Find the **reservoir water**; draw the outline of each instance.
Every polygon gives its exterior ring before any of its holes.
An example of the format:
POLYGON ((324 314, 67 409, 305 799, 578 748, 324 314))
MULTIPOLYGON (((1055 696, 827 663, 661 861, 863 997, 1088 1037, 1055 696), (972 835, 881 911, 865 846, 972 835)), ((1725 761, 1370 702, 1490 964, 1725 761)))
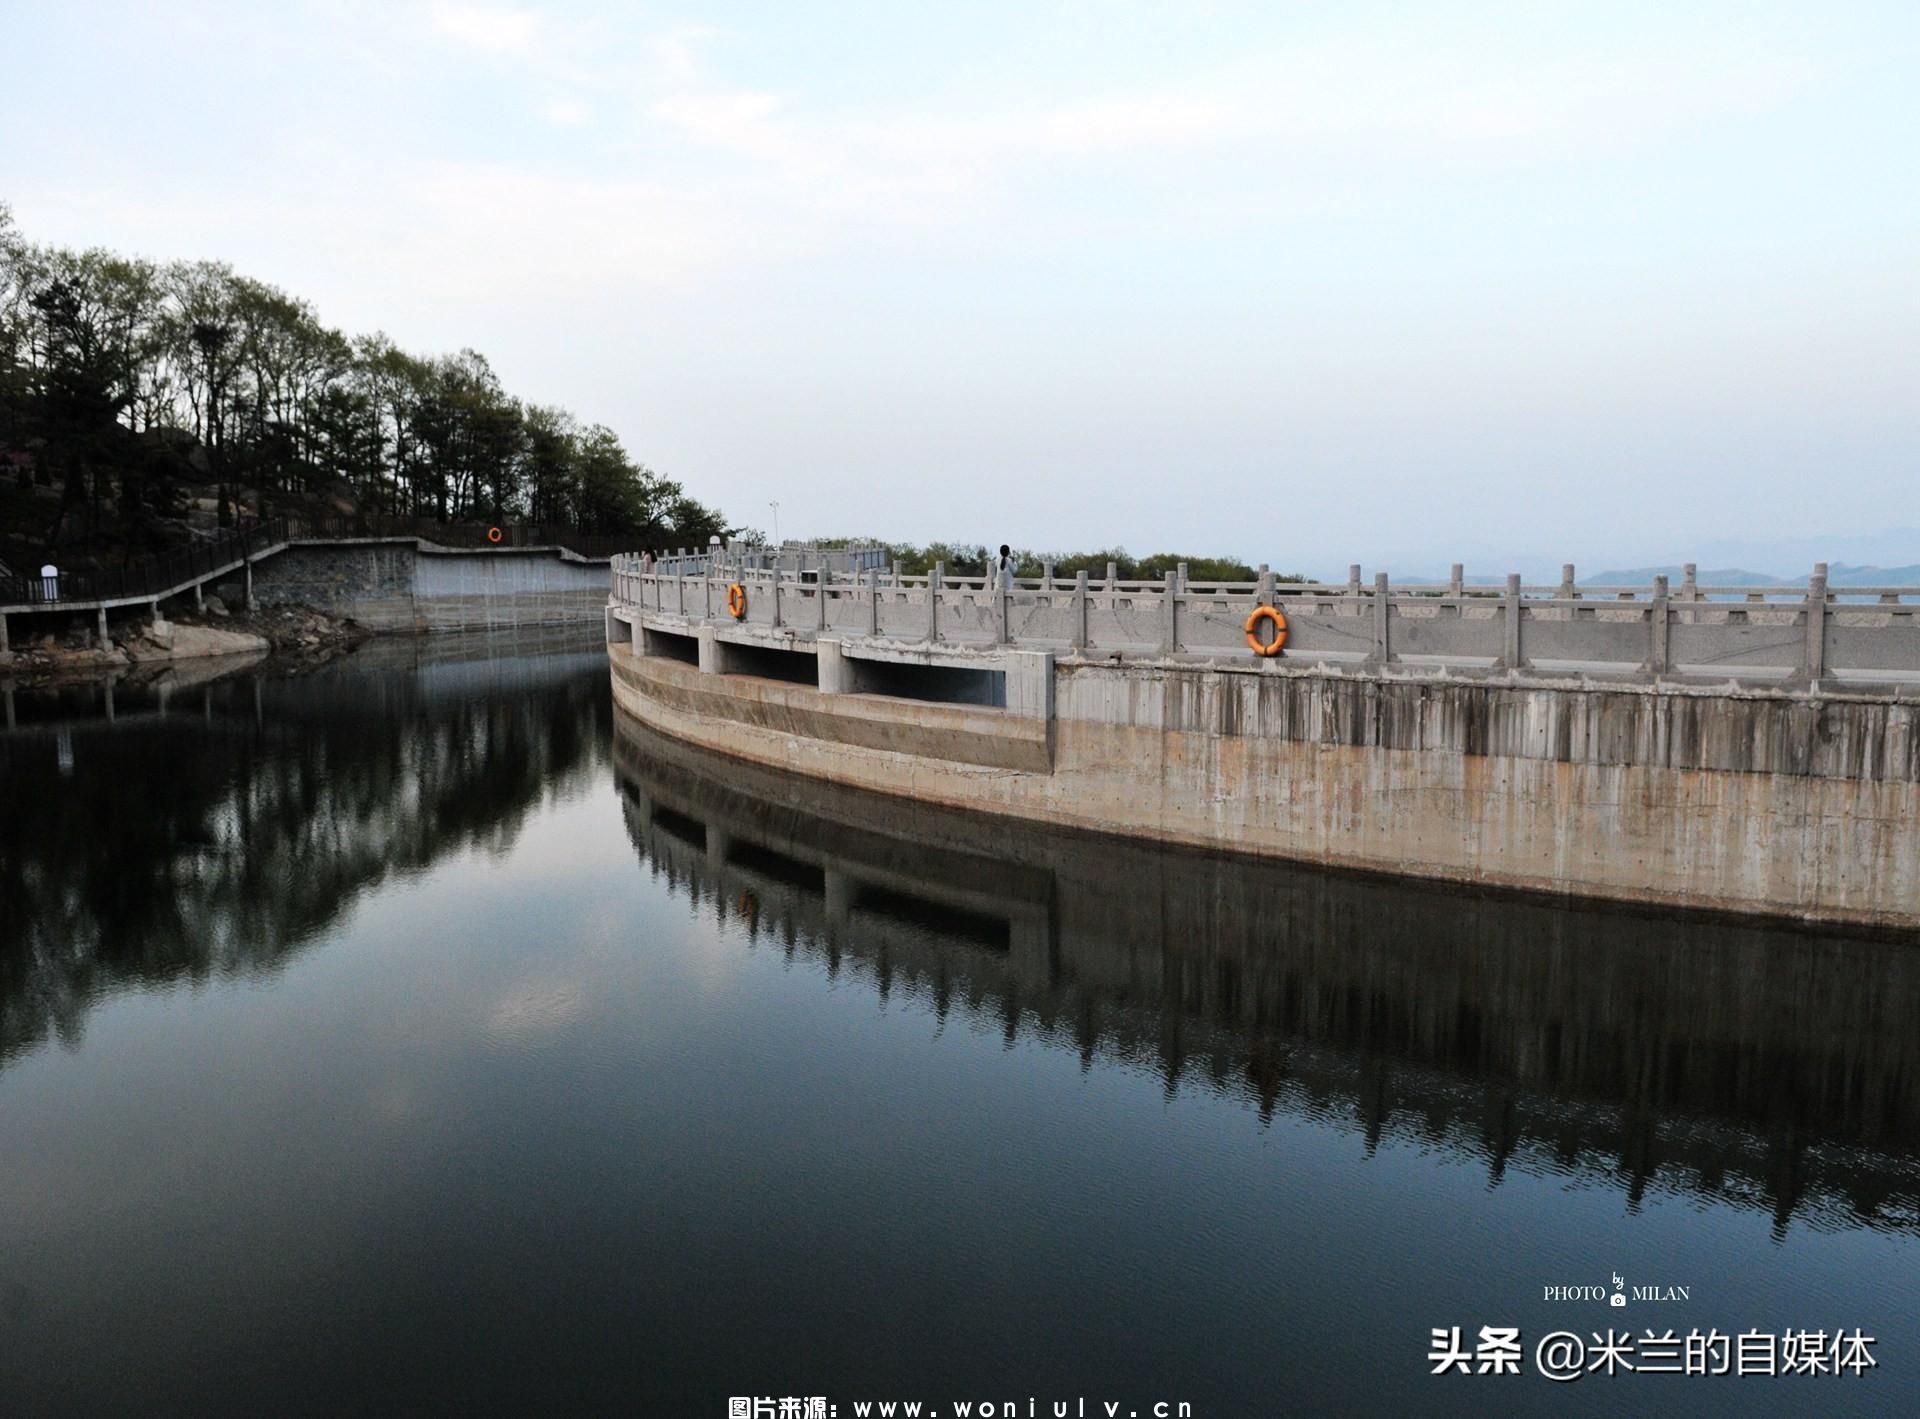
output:
POLYGON ((726 1416, 734 1399, 919 1403, 921 1413, 1107 1414, 1480 1413, 1910 1414, 1920 1410, 1920 963, 1917 943, 1469 895, 1030 830, 846 792, 691 752, 614 716, 598 638, 386 642, 304 675, 255 670, 196 687, 14 693, 0 780, 0 1414, 597 1413, 726 1416), (1784 1331, 1872 1336, 1863 1373, 1711 1373, 1784 1331), (1556 1383, 1537 1372, 1535 1345, 1556 1332, 1630 1338, 1631 1354, 1556 1383), (1655 1373, 1645 1333, 1701 1336, 1704 1374, 1655 1373), (1481 1327, 1517 1329, 1521 1373, 1480 1372, 1481 1327), (1476 1359, 1434 1375, 1435 1328, 1476 1359))

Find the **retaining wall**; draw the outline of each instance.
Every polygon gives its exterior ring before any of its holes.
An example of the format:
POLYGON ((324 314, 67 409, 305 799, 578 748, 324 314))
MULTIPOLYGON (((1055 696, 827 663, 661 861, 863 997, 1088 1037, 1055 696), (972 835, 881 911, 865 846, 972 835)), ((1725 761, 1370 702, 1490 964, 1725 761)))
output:
POLYGON ((1629 688, 1458 680, 1442 674, 1093 657, 921 647, 730 628, 716 633, 817 662, 816 685, 728 672, 717 654, 690 664, 622 638, 631 623, 708 640, 717 630, 668 615, 618 607, 608 617, 614 696, 620 707, 661 732, 717 752, 880 792, 1106 833, 1478 885, 1920 931, 1920 703, 1901 698, 1657 684, 1629 688), (854 691, 844 663, 859 660, 999 668, 1007 677, 1007 707, 942 704, 854 691))
POLYGON ((466 550, 439 549, 407 539, 351 542, 334 545, 298 544, 257 562, 253 568, 254 597, 260 605, 306 605, 354 619, 380 632, 447 631, 599 621, 607 601, 609 568, 553 548, 466 550))

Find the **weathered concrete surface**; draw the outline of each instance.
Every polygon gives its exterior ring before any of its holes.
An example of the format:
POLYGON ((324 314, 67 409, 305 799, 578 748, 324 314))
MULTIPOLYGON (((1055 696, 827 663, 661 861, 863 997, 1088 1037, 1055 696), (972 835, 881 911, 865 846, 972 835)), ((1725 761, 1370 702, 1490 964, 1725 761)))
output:
POLYGON ((379 632, 445 631, 599 621, 605 613, 610 573, 602 564, 566 560, 556 551, 505 548, 469 551, 429 550, 410 540, 291 546, 254 566, 254 595, 259 605, 303 605, 349 617, 379 632))
POLYGON ((1842 701, 1817 706, 1774 697, 1701 696, 1698 704, 1657 703, 1663 694, 1383 683, 1356 677, 1247 673, 1161 665, 1064 663, 1057 667, 1049 762, 1041 757, 1043 722, 995 711, 818 691, 638 656, 628 644, 610 646, 615 702, 646 724, 707 749, 881 792, 1115 834, 1464 883, 1920 930, 1920 776, 1915 770, 1911 706, 1842 701))
POLYGON ((1057 679, 1058 715, 1067 719, 1226 738, 1277 738, 1330 746, 1441 751, 1463 755, 1907 782, 1920 781, 1920 703, 1860 695, 1813 696, 1691 687, 1599 688, 1573 683, 1554 686, 1240 667, 1200 668, 1145 661, 1118 670, 1106 664, 1063 662, 1057 679))
POLYGON ((984 707, 938 704, 880 696, 825 693, 809 687, 747 675, 708 674, 676 660, 632 655, 632 642, 610 648, 616 700, 629 706, 644 703, 686 725, 708 724, 706 743, 751 733, 765 752, 778 752, 779 744, 806 744, 894 761, 926 761, 958 773, 993 771, 1046 775, 1049 767, 1048 724, 984 707))

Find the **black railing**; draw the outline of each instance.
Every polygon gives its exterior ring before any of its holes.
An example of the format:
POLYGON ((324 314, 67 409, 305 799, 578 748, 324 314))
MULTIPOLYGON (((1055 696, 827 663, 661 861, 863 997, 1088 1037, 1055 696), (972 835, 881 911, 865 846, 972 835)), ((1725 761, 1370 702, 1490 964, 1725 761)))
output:
POLYGON ((570 529, 522 523, 448 523, 396 517, 361 516, 326 519, 304 518, 288 520, 294 537, 316 539, 382 537, 413 537, 444 546, 471 548, 560 547, 581 556, 598 559, 659 545, 660 539, 640 532, 607 536, 584 534, 570 529))
POLYGON ((0 603, 12 604, 104 600, 162 594, 186 583, 197 581, 238 563, 259 550, 287 539, 287 520, 274 518, 163 554, 133 561, 119 568, 60 570, 56 576, 16 575, 0 585, 0 603))
POLYGON ((649 547, 647 535, 590 536, 564 529, 537 526, 435 523, 411 519, 370 517, 321 519, 280 517, 262 521, 162 554, 131 561, 118 568, 61 570, 53 578, 30 574, 0 575, 0 605, 43 604, 157 596, 231 568, 260 551, 290 540, 320 540, 377 537, 416 538, 444 546, 469 548, 561 547, 583 558, 598 559, 649 547))

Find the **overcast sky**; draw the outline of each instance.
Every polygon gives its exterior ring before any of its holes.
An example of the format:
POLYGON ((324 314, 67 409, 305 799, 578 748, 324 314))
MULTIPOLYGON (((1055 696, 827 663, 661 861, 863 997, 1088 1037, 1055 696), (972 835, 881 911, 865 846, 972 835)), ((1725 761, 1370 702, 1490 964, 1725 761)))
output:
POLYGON ((482 349, 513 392, 613 426, 638 456, 745 521, 789 535, 832 532, 1235 554, 1301 567, 1667 560, 1699 547, 1832 533, 1838 555, 1920 515, 1920 3, 1181 4, 490 5, 454 3, 0 3, 0 193, 30 238, 173 257, 217 257, 314 301, 329 324, 388 333, 417 352, 482 349))

